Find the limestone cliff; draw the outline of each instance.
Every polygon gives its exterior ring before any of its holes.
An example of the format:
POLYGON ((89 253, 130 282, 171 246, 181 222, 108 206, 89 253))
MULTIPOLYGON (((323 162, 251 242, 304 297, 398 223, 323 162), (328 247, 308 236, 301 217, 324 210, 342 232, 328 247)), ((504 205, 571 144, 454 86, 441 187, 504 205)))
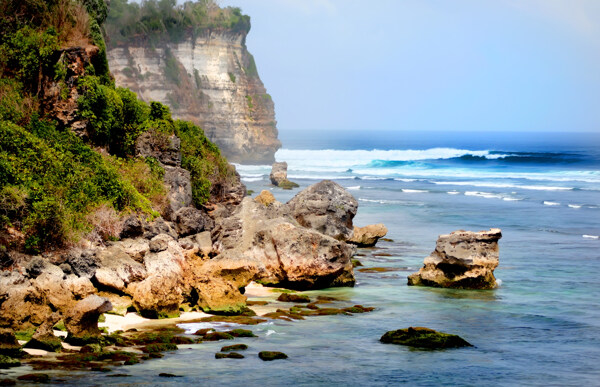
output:
POLYGON ((109 43, 108 57, 111 70, 117 85, 130 88, 144 101, 156 100, 170 106, 175 118, 190 120, 202 127, 209 139, 217 144, 229 161, 243 163, 270 163, 274 161, 274 153, 282 144, 278 141, 273 102, 258 75, 253 57, 247 50, 245 44, 246 33, 223 30, 207 30, 193 37, 191 32, 186 38, 176 43, 165 42, 157 44, 145 39, 136 39, 127 43, 109 43))

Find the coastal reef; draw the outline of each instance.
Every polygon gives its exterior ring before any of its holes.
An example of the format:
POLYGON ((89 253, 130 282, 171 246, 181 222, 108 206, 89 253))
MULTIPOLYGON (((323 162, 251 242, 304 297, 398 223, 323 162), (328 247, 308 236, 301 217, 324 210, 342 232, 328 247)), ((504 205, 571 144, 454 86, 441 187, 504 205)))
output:
POLYGON ((259 76, 253 56, 246 50, 246 37, 250 30, 250 18, 240 12, 239 8, 220 8, 210 1, 206 2, 186 3, 182 6, 172 6, 167 2, 145 2, 140 5, 122 0, 111 2, 111 10, 106 21, 108 62, 117 85, 131 89, 144 101, 158 101, 170 107, 175 118, 191 121, 202 128, 209 139, 217 145, 229 161, 239 163, 273 163, 274 154, 281 145, 276 126, 273 100, 266 90, 259 76))
POLYGON ((501 230, 497 228, 493 228, 488 231, 482 231, 476 232, 460 230, 446 235, 440 235, 436 243, 436 248, 424 261, 424 265, 417 273, 411 274, 408 278, 408 285, 415 285, 463 289, 491 289, 497 286, 496 280, 493 273, 499 262, 499 251, 498 240, 502 237, 501 230))

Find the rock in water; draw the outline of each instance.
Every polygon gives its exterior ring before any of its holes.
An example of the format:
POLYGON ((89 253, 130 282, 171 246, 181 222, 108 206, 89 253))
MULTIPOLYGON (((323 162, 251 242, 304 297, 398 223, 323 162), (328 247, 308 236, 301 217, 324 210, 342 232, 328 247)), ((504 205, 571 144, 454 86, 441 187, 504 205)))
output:
POLYGON ((287 359, 288 357, 285 353, 274 351, 260 351, 258 355, 261 360, 266 361, 270 361, 280 359, 287 359))
POLYGON ((17 340, 13 331, 9 329, 0 329, 0 354, 11 358, 18 357, 22 357, 24 353, 23 353, 20 345, 17 340))
POLYGON ((379 340, 383 343, 387 343, 432 349, 456 348, 458 347, 473 346, 459 336, 440 332, 428 328, 420 327, 409 327, 409 328, 386 332, 379 340))
POLYGON ((321 233, 342 241, 348 240, 352 236, 353 230, 352 220, 356 214, 358 206, 356 199, 341 186, 333 181, 328 180, 324 180, 320 182, 310 186, 299 193, 287 203, 295 219, 304 227, 315 229, 321 233))
POLYGON ((286 162, 277 162, 273 163, 272 168, 270 175, 270 179, 272 184, 277 186, 283 181, 287 180, 287 168, 288 166, 286 162))
POLYGON ((371 247, 375 245, 379 239, 383 237, 387 234, 388 230, 383 223, 378 224, 370 225, 363 227, 354 227, 353 236, 346 242, 356 245, 360 247, 371 247))
POLYGON ((497 286, 493 271, 499 264, 499 253, 498 240, 502 237, 501 230, 497 228, 493 228, 488 231, 473 232, 460 230, 446 235, 440 235, 437 241, 435 250, 424 261, 424 265, 417 273, 411 274, 408 278, 408 285, 414 285, 466 289, 491 289, 497 286))
POLYGON ((284 189, 290 189, 295 188, 300 186, 296 183, 292 182, 287 179, 287 162, 275 162, 272 166, 272 170, 270 174, 270 179, 273 185, 277 186, 284 189))

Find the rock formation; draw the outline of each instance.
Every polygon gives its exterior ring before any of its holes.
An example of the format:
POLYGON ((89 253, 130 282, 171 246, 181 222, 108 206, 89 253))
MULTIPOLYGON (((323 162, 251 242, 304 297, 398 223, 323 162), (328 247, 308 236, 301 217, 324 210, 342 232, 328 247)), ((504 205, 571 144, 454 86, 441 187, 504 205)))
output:
POLYGON ((210 140, 218 145, 222 152, 231 162, 252 163, 273 163, 274 154, 281 145, 276 127, 273 102, 258 75, 253 57, 247 50, 245 43, 246 32, 211 31, 207 30, 194 37, 190 36, 178 43, 162 43, 157 45, 149 41, 137 41, 129 44, 112 46, 109 40, 108 61, 117 85, 130 88, 144 101, 159 101, 171 107, 173 117, 191 121, 201 126, 210 140))
POLYGON ((270 179, 272 184, 281 188, 286 189, 291 189, 300 186, 296 183, 292 182, 287 179, 287 162, 276 162, 272 165, 272 169, 270 175, 270 179))
POLYGON ((472 345, 459 336, 436 331, 435 330, 423 327, 409 327, 409 328, 386 332, 379 340, 383 343, 388 343, 392 344, 403 345, 420 348, 435 349, 440 349, 464 347, 472 347, 472 345))
POLYGON ((356 214, 358 203, 354 197, 338 184, 329 180, 324 180, 316 184, 310 186, 299 193, 287 203, 290 209, 292 214, 299 224, 305 227, 312 228, 326 235, 342 241, 348 240, 352 236, 353 230, 352 220, 356 214))
POLYGON ((353 236, 346 242, 357 245, 359 247, 371 247, 375 245, 379 239, 383 237, 387 234, 388 231, 384 224, 379 223, 374 225, 368 225, 364 227, 354 227, 353 236))
POLYGON ((499 253, 498 240, 502 237, 501 230, 497 228, 493 228, 488 231, 473 232, 460 230, 446 235, 440 235, 437 241, 435 250, 424 261, 424 265, 417 273, 411 274, 408 278, 408 285, 416 285, 465 289, 491 289, 497 286, 493 272, 499 262, 499 253))

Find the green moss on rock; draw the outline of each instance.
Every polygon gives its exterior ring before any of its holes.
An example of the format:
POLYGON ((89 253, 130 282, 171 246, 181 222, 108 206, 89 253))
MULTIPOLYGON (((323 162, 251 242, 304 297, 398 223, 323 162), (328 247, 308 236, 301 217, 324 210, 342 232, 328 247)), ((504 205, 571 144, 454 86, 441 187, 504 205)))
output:
POLYGON ((285 353, 281 352, 273 351, 260 351, 258 355, 261 360, 266 361, 270 361, 280 359, 287 359, 288 357, 285 353))
POLYGON ((473 346, 458 335, 449 334, 422 327, 409 327, 409 328, 386 332, 379 340, 383 343, 389 343, 414 347, 432 349, 439 349, 463 347, 473 346))

